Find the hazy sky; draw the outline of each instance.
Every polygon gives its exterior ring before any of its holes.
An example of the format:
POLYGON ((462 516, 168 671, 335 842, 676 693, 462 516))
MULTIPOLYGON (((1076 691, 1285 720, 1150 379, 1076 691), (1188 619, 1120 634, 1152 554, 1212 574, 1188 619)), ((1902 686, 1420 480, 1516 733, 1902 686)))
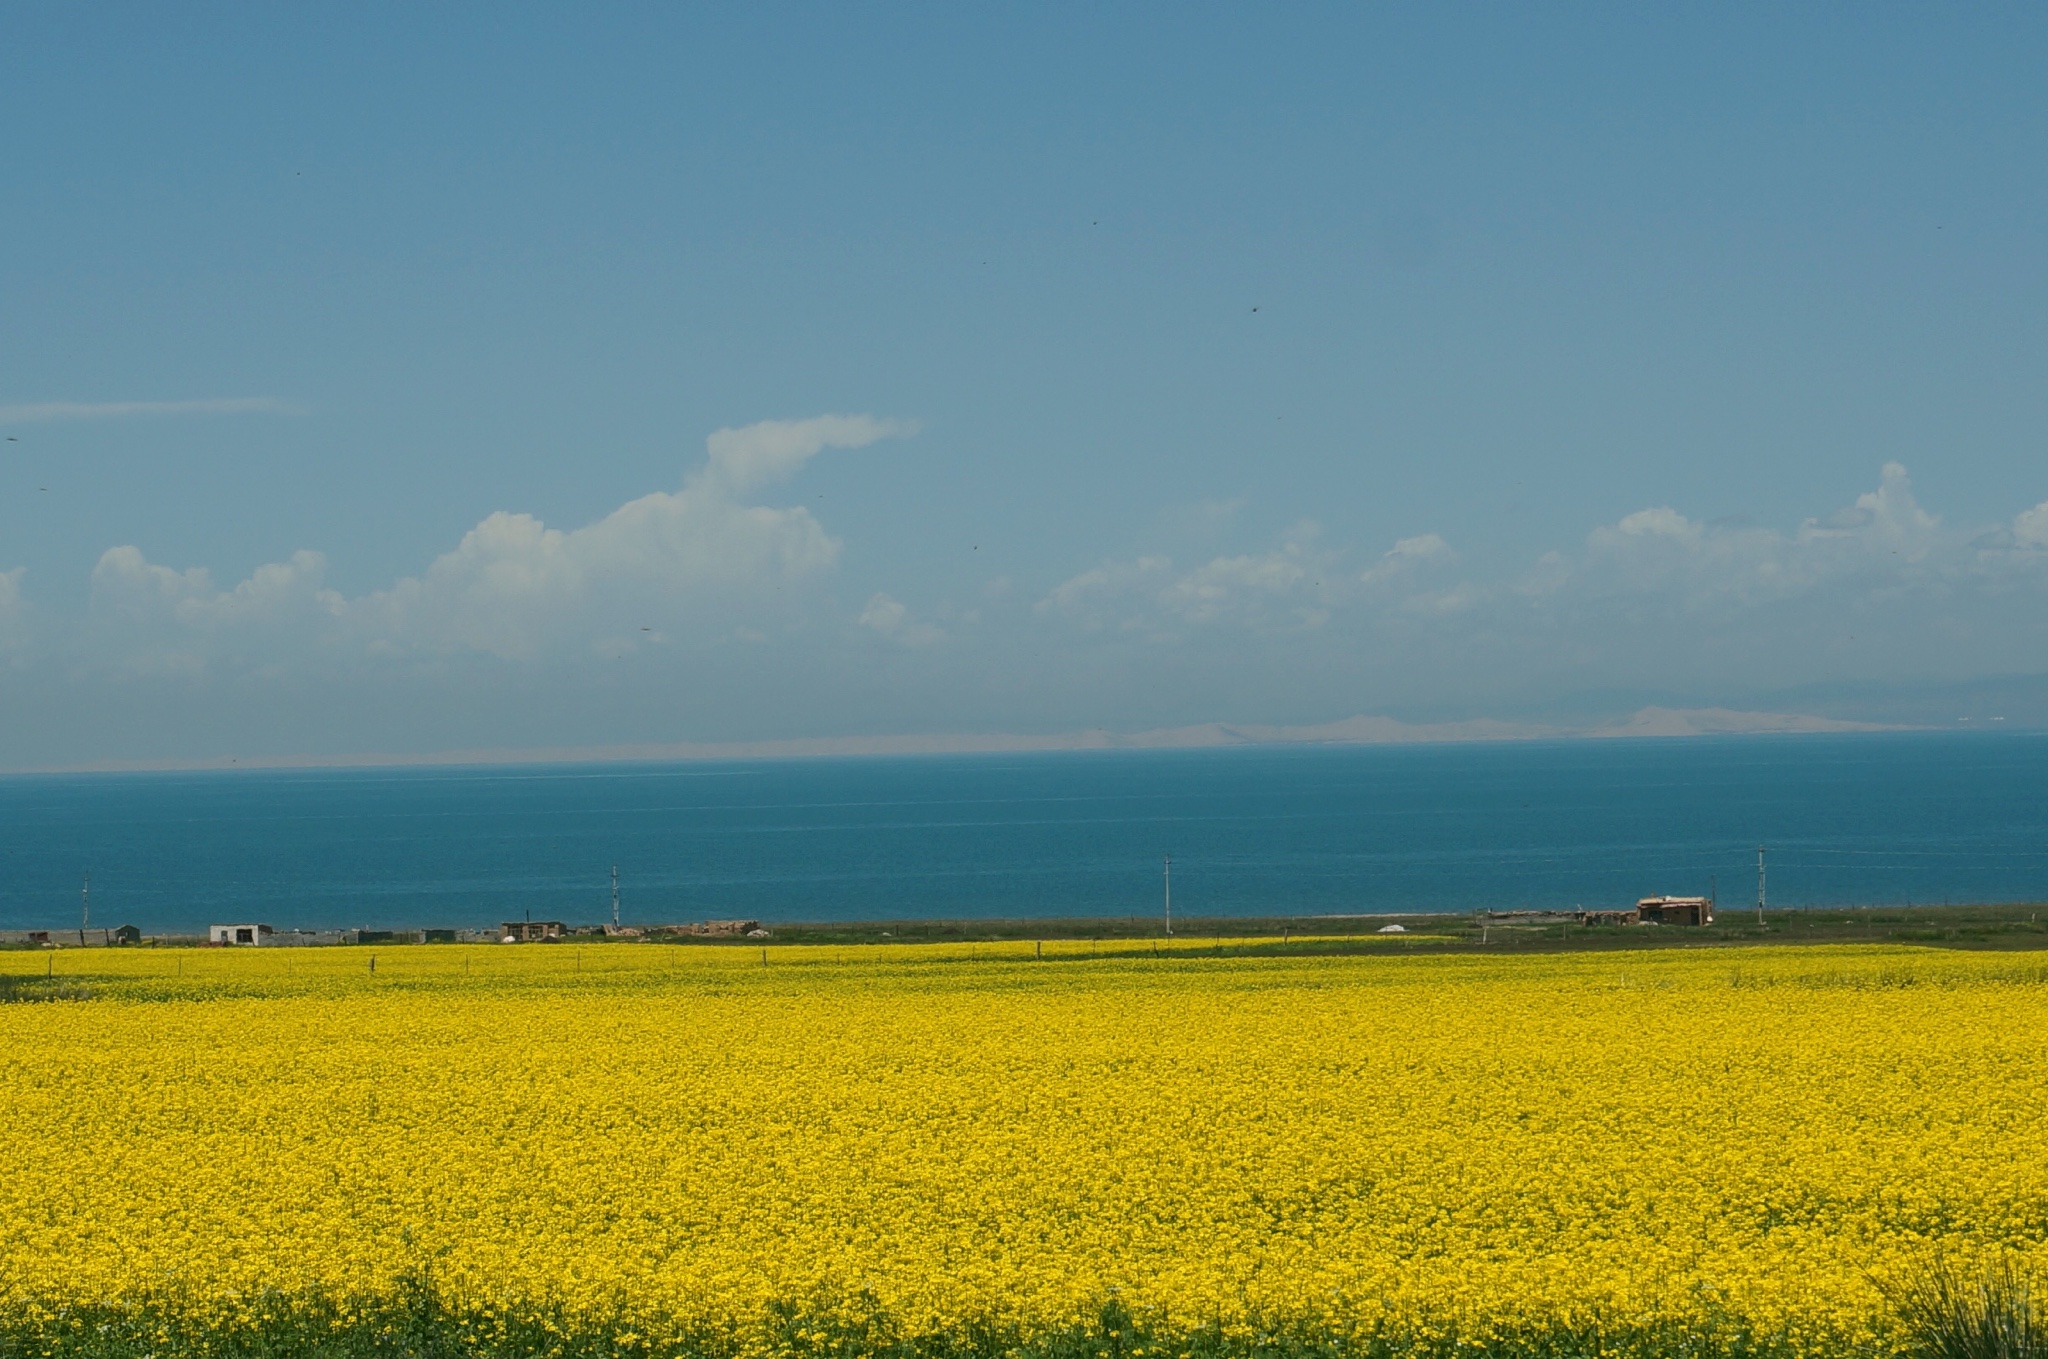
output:
POLYGON ((87 7, 46 4, 0 14, 0 767, 102 760, 918 732, 1612 713, 1653 701, 1936 720, 2048 717, 2048 16, 2034 8, 1361 6, 87 7))

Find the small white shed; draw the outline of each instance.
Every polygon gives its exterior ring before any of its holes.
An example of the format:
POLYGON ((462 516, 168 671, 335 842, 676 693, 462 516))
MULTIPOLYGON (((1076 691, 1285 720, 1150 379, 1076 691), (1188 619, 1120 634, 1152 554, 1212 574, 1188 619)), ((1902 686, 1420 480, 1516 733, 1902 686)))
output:
POLYGON ((274 929, 266 924, 215 924, 209 926, 208 938, 210 944, 221 946, 258 946, 267 942, 274 929))

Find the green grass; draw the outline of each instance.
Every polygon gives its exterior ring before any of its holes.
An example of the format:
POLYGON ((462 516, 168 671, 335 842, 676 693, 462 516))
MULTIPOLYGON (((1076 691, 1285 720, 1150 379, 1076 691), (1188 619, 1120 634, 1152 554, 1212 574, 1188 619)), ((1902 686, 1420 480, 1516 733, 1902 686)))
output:
MULTIPOLYGON (((1208 942, 1222 949, 1266 953, 1340 952, 1367 947, 1466 952, 1591 951, 1764 943, 1899 942, 1966 948, 2048 948, 2048 907, 2037 902, 1981 905, 1925 905, 1773 911, 1760 925, 1752 908, 1724 907, 1715 925, 1704 927, 1585 926, 1567 922, 1533 923, 1485 919, 1471 914, 1266 917, 1176 917, 1174 936, 1183 946, 1208 942), (1378 934, 1388 924, 1399 924, 1412 938, 1378 934)), ((1096 918, 771 924, 772 943, 833 944, 1095 940, 1107 946, 1145 944, 1163 937, 1163 920, 1158 915, 1096 918)), ((759 947, 759 941, 683 937, 673 942, 688 947, 759 947)))
POLYGON ((74 977, 41 977, 13 975, 0 973, 0 1004, 33 1003, 90 999, 92 990, 74 977))
POLYGON ((1907 1352, 1917 1359, 2041 1359, 2048 1354, 2048 1319, 2035 1310, 2029 1285, 2007 1259, 1996 1269, 1969 1276, 1947 1261, 1936 1261, 1926 1273, 1894 1290, 1894 1302, 1908 1337, 1907 1352))
MULTIPOLYGON (((2048 949, 2048 903, 1910 905, 1770 911, 1760 924, 1753 909, 1730 903, 1711 927, 1609 926, 1489 919, 1474 914, 1175 917, 1174 938, 1181 945, 1208 943, 1222 950, 1264 953, 1323 953, 1378 949, 1463 952, 1596 951, 1761 944, 1888 942, 1971 949, 2048 949), (1378 933, 1392 923, 1402 926, 1407 937, 1378 933)), ((818 923, 769 923, 770 940, 662 934, 646 939, 608 939, 598 934, 575 936, 572 942, 622 947, 759 948, 763 943, 835 945, 1055 941, 1097 941, 1106 952, 1142 953, 1165 934, 1162 916, 1137 916, 967 920, 914 920, 818 923)), ((204 942, 195 938, 164 937, 141 946, 192 947, 204 942)))
POLYGON ((765 1329, 741 1335, 706 1333, 652 1338, 628 1323, 574 1318, 544 1309, 511 1312, 452 1308, 424 1287, 368 1305, 342 1306, 323 1299, 278 1296, 246 1300, 241 1322, 228 1326, 200 1326, 160 1306, 95 1304, 36 1319, 0 1316, 0 1359, 436 1359, 747 1359, 764 1354, 782 1359, 1793 1359, 1789 1342, 1729 1324, 1599 1323, 1513 1330, 1481 1337, 1444 1334, 1422 1337, 1381 1330, 1277 1325, 1171 1327, 1148 1322, 1111 1299, 1082 1324, 1034 1332, 1000 1324, 968 1324, 940 1333, 908 1333, 878 1308, 855 1306, 821 1312, 792 1304, 772 1309, 765 1329))

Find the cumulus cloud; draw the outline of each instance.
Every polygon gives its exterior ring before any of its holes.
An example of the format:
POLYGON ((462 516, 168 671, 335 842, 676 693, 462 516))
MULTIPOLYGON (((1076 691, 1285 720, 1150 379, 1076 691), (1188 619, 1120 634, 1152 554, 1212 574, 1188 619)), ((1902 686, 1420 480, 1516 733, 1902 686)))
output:
POLYGON ((1696 521, 1667 506, 1643 509, 1592 531, 1576 560, 1550 553, 1518 585, 1527 597, 1568 600, 1659 597, 1690 610, 1728 610, 1786 600, 1829 589, 1927 587, 1972 569, 1966 536, 1947 532, 1939 518, 1919 506, 1904 466, 1890 462, 1881 469, 1879 486, 1826 516, 1808 518, 1792 533, 1748 526, 1717 526, 1696 521))
MULTIPOLYGON (((69 632, 36 615, 36 655, 68 653, 76 673, 210 674, 453 674, 461 659, 579 676, 684 652, 750 677, 738 690, 768 692, 874 663, 933 682, 980 663, 991 677, 1041 673, 1066 684, 1084 650, 1118 675, 1117 646, 1183 645, 1183 675, 1235 676, 1238 666, 1336 688, 1373 675, 1435 702, 1454 685, 1598 687, 1675 682, 1798 682, 1920 663, 2012 673, 2048 668, 2048 501, 1993 526, 1954 527, 1919 503, 1904 467, 1886 464, 1872 489, 1781 529, 1697 519, 1668 504, 1648 506, 1586 531, 1519 571, 1477 573, 1443 535, 1425 531, 1359 551, 1306 520, 1264 545, 1183 555, 1124 553, 1028 594, 1025 580, 918 582, 919 611, 873 580, 843 603, 831 595, 842 545, 804 506, 778 504, 772 490, 829 448, 856 448, 914 427, 858 414, 717 430, 677 489, 651 492, 580 528, 554 528, 529 514, 492 513, 421 570, 381 590, 347 597, 326 584, 327 561, 307 550, 223 588, 205 569, 153 563, 134 545, 108 549, 93 571, 90 616, 69 632)), ((22 572, 0 573, 0 656, 26 656, 28 608, 22 572)))
POLYGON ((764 421, 743 427, 719 429, 707 438, 708 463, 700 478, 733 497, 744 496, 769 484, 789 480, 811 457, 828 448, 859 448, 888 437, 913 435, 919 430, 916 422, 882 419, 864 415, 831 415, 796 421, 764 421))
POLYGON ((1442 537, 1433 532, 1399 540, 1376 563, 1361 574, 1360 583, 1370 586, 1390 584, 1414 579, 1420 569, 1428 566, 1456 564, 1457 554, 1442 537))
POLYGON ((26 645, 27 604, 21 587, 27 568, 18 567, 0 574, 0 659, 19 664, 26 645))
POLYGON ((253 413, 287 415, 300 414, 298 407, 269 396, 174 401, 61 402, 0 405, 0 426, 65 421, 180 416, 245 414, 253 413))
POLYGON ((1546 668, 1566 682, 1691 686, 1691 693, 1726 692, 1699 686, 1876 682, 1907 675, 1954 677, 2048 669, 2048 633, 2038 627, 2039 609, 2048 599, 2048 555, 2028 545, 2034 510, 1991 528, 1951 525, 1919 503, 1905 467, 1889 462, 1879 472, 1878 484, 1832 512, 1803 519, 1790 530, 1694 519, 1667 505, 1640 510, 1591 531, 1578 549, 1548 553, 1474 613, 1467 643, 1518 652, 1531 670, 1546 668))
POLYGON ((1162 554, 1106 562, 1057 585, 1036 606, 1038 614, 1072 620, 1089 629, 1166 635, 1221 626, 1260 631, 1295 631, 1319 628, 1366 583, 1378 583, 1410 574, 1418 562, 1456 558, 1435 534, 1401 541, 1379 566, 1348 580, 1340 552, 1323 547, 1321 526, 1305 520, 1290 530, 1276 547, 1264 552, 1218 556, 1183 571, 1162 554))
POLYGON ((1034 607, 1040 615, 1055 615, 1076 621, 1093 630, 1118 625, 1128 629, 1139 625, 1128 614, 1128 600, 1152 596, 1171 579, 1172 563, 1166 556, 1151 555, 1131 560, 1109 561, 1060 583, 1034 607))
POLYGON ((339 617, 348 607, 340 595, 321 586, 327 563, 318 552, 299 551, 287 562, 266 564, 228 591, 215 591, 208 571, 202 567, 178 571, 148 562, 136 547, 120 545, 103 553, 91 576, 96 603, 133 620, 164 614, 184 625, 210 630, 253 624, 273 624, 309 614, 339 617))
POLYGON ((1179 577, 1158 594, 1158 602, 1164 613, 1190 624, 1201 625, 1230 621, 1257 627, 1314 628, 1326 621, 1335 591, 1323 579, 1334 572, 1335 556, 1319 549, 1320 527, 1306 521, 1292 529, 1279 547, 1266 553, 1218 557, 1179 577))
POLYGON ((2034 549, 2048 549, 2048 500, 2014 517, 2011 531, 2016 543, 2025 548, 2034 549))
POLYGON ((2048 631, 2015 624, 2048 594, 2048 502, 1990 529, 1956 529, 1920 504, 1903 465, 1883 466, 1874 488, 1785 530, 1694 519, 1670 506, 1649 506, 1587 532, 1576 547, 1549 551, 1507 578, 1474 578, 1442 535, 1426 533, 1403 538, 1373 559, 1355 563, 1306 525, 1269 551, 1217 557, 1188 568, 1160 555, 1110 559, 1057 585, 1038 601, 1039 617, 1098 636, 1148 639, 1261 637, 1260 646, 1292 646, 1288 634, 1314 634, 1319 657, 1348 646, 1353 663, 1452 675, 1578 675, 1600 686, 1770 672, 1789 682, 1820 678, 1856 655, 1863 665, 1943 664, 2020 670, 2048 666, 2048 631))
POLYGON ((284 562, 265 564, 230 589, 216 589, 206 568, 177 570, 149 562, 136 547, 122 545, 103 552, 91 575, 92 609, 87 631, 93 655, 111 659, 117 670, 144 674, 201 675, 218 662, 262 674, 282 674, 345 615, 346 600, 323 584, 326 562, 319 552, 300 551, 284 562))
POLYGON ((310 550, 262 567, 229 590, 218 590, 204 568, 177 569, 152 563, 134 546, 113 547, 101 557, 92 581, 101 613, 136 623, 176 624, 194 639, 245 624, 315 625, 329 654, 380 657, 484 654, 515 661, 590 650, 617 657, 656 637, 657 624, 723 607, 741 610, 835 565, 841 546, 805 508, 750 504, 751 494, 794 475, 810 458, 829 448, 857 448, 915 427, 859 415, 761 423, 715 432, 707 441, 707 458, 675 492, 656 492, 629 502, 593 524, 570 530, 551 528, 532 515, 499 511, 487 517, 419 575, 352 600, 322 586, 325 560, 310 550))
POLYGON ((911 646, 923 646, 939 640, 944 634, 937 627, 914 620, 906 606, 886 593, 877 592, 868 601, 857 621, 859 625, 884 636, 911 646))
POLYGON ((637 608, 665 615, 682 605, 797 580, 833 566, 841 547, 806 509, 749 506, 732 499, 715 479, 702 475, 676 493, 658 492, 630 502, 594 524, 573 530, 550 529, 531 515, 500 512, 489 516, 423 573, 350 605, 351 624, 380 647, 483 652, 507 659, 530 659, 566 632, 582 631, 591 606, 609 612, 637 608))
POLYGON ((1852 505, 1829 516, 1826 520, 1808 519, 1798 532, 1801 542, 1856 539, 1895 551, 1905 550, 1917 558, 1933 545, 1941 524, 1937 517, 1924 511, 1915 500, 1905 466, 1890 461, 1881 468, 1879 489, 1860 495, 1852 505))

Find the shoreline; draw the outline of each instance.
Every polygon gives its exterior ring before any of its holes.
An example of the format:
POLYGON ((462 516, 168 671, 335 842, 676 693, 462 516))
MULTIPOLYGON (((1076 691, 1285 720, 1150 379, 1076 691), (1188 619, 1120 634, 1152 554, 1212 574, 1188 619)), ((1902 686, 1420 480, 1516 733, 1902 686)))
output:
MULTIPOLYGON (((1969 949, 2048 949, 2048 902, 2013 902, 1831 908, 1767 908, 1761 926, 1752 907, 1721 907, 1713 924, 1703 926, 1580 924, 1559 913, 1537 911, 1176 917, 1171 936, 1179 951, 1210 943, 1236 954, 1377 951, 1411 953, 1585 952, 1843 943, 1895 943, 1969 949)), ((631 925, 614 935, 595 925, 577 925, 559 940, 535 941, 515 947, 660 946, 757 949, 811 945, 935 945, 972 943, 1092 942, 1145 953, 1168 937, 1160 916, 851 920, 847 921, 756 921, 631 925), (705 929, 705 924, 765 930, 705 929)), ((263 948, 503 946, 490 930, 320 931, 320 939, 266 943, 263 948)), ((197 935, 163 933, 127 943, 75 940, 77 929, 0 932, 0 952, 48 953, 110 949, 229 949, 197 935), (22 936, 47 933, 48 943, 22 936)))

